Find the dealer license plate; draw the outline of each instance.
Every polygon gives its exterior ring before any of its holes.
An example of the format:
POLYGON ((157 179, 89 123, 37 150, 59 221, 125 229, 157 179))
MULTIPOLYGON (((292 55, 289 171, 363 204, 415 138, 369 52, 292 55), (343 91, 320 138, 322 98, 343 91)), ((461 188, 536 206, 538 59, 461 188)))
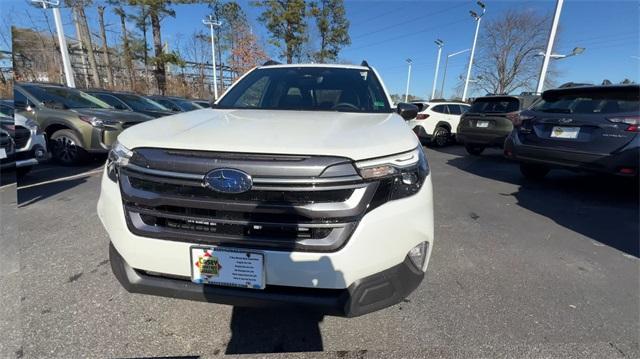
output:
POLYGON ((578 136, 580 129, 580 127, 568 127, 554 126, 552 129, 550 137, 555 138, 572 139, 576 139, 578 136))
POLYGON ((192 246, 190 250, 192 282, 199 284, 207 284, 257 289, 265 289, 264 257, 263 253, 258 252, 215 247, 192 246))
POLYGON ((483 128, 487 128, 489 125, 489 121, 477 121, 476 126, 476 127, 483 128))

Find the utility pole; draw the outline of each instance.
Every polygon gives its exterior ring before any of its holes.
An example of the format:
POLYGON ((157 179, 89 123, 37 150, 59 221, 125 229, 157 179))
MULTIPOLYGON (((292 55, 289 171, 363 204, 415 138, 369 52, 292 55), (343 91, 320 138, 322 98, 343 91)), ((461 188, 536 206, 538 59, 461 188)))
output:
POLYGON ((442 50, 444 45, 444 41, 437 39, 435 42, 438 47, 438 52, 436 66, 433 83, 431 97, 430 99, 433 100, 435 96, 436 90, 439 67, 441 55, 442 50))
POLYGON ((408 74, 406 88, 405 94, 405 98, 404 102, 408 102, 409 86, 410 82, 411 70, 412 64, 412 60, 410 59, 406 59, 406 61, 408 65, 408 74))
POLYGON ((38 3, 42 5, 43 9, 47 9, 47 5, 52 7, 58 40, 62 59, 64 68, 64 72, 66 81, 66 85, 69 87, 75 87, 75 83, 74 79, 73 70, 71 66, 67 45, 63 30, 61 17, 59 7, 59 0, 30 0, 34 3, 38 3))
POLYGON ((551 58, 554 43, 558 24, 563 4, 563 0, 557 0, 556 7, 553 20, 548 42, 546 50, 544 57, 537 88, 536 92, 541 93, 543 89, 547 70, 549 62, 551 58))
POLYGON ((475 51, 479 30, 481 19, 484 15, 486 11, 486 5, 480 1, 477 1, 478 6, 482 7, 482 12, 479 16, 475 11, 470 11, 471 16, 473 17, 476 22, 476 26, 474 38, 470 56, 464 88, 462 97, 462 101, 466 101, 469 81, 471 73, 475 51))
POLYGON ((215 44, 214 27, 222 26, 219 21, 215 21, 213 15, 209 15, 204 19, 202 20, 203 24, 210 26, 211 38, 212 60, 213 83, 214 91, 214 100, 218 99, 217 79, 216 70, 215 44))
POLYGON ((465 52, 470 51, 470 49, 466 49, 454 53, 448 54, 445 60, 445 64, 443 74, 442 82, 440 92, 440 96, 441 98, 445 98, 444 89, 447 71, 448 61, 451 57, 461 54, 465 52))

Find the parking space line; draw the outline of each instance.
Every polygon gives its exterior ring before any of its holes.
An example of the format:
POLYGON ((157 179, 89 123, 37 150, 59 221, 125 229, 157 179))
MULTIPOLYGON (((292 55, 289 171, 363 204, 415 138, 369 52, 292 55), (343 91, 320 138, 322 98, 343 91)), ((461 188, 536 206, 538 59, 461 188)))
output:
POLYGON ((17 184, 15 183, 16 182, 12 183, 6 185, 0 186, 0 190, 11 186, 15 186, 17 184))
POLYGON ((81 177, 94 174, 101 173, 103 172, 104 166, 101 166, 100 168, 93 170, 74 175, 42 182, 37 183, 24 186, 18 186, 18 190, 26 189, 43 185, 70 180, 81 177))

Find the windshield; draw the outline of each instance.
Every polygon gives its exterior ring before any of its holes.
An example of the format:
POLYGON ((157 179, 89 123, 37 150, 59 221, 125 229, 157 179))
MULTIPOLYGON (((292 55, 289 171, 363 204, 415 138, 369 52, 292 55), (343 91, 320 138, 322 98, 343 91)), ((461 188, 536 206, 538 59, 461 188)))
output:
POLYGON ((196 110, 204 108, 190 101, 178 98, 172 98, 171 100, 177 104, 183 111, 189 111, 196 110))
POLYGON ((222 108, 321 111, 366 112, 392 112, 381 85, 372 71, 356 69, 317 67, 284 67, 282 68, 272 68, 256 69, 244 78, 225 95, 217 105, 222 108))
POLYGON ((123 101, 135 111, 169 111, 167 108, 156 102, 152 100, 137 95, 131 94, 118 94, 117 97, 123 101))
POLYGON ((468 112, 473 113, 507 113, 517 111, 519 110, 520 103, 518 99, 513 97, 489 97, 485 98, 479 98, 475 100, 468 111, 468 112))
POLYGON ((640 111, 640 95, 637 91, 637 88, 630 87, 621 89, 609 89, 605 88, 597 89, 590 89, 563 91, 553 91, 545 94, 542 100, 532 108, 536 111, 555 113, 596 114, 604 114, 638 112, 640 111))
POLYGON ((68 109, 85 108, 112 108, 111 106, 95 97, 80 91, 63 87, 45 86, 23 85, 24 88, 46 106, 57 105, 61 105, 68 109))

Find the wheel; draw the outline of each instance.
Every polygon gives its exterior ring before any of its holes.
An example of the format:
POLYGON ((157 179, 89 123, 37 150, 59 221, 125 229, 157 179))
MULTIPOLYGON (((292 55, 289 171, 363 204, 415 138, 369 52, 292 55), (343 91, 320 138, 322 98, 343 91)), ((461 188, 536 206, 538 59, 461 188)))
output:
POLYGON ((523 176, 530 179, 541 179, 546 176, 550 169, 543 165, 524 163, 520 163, 520 170, 523 176))
POLYGON ((432 143, 437 147, 442 147, 446 145, 450 141, 450 137, 451 135, 449 129, 445 127, 439 126, 441 127, 436 128, 433 135, 432 139, 432 143))
POLYGON ((26 175, 31 171, 32 167, 33 166, 28 166, 24 167, 16 168, 16 176, 20 178, 20 177, 24 177, 26 175))
POLYGON ((479 155, 484 151, 485 147, 486 146, 481 145, 471 144, 465 144, 465 148, 468 153, 472 155, 479 155))
POLYGON ((79 145, 80 141, 73 131, 64 129, 66 130, 57 130, 50 138, 50 145, 53 159, 63 165, 76 165, 81 163, 86 159, 87 155, 86 151, 81 147, 79 145))

